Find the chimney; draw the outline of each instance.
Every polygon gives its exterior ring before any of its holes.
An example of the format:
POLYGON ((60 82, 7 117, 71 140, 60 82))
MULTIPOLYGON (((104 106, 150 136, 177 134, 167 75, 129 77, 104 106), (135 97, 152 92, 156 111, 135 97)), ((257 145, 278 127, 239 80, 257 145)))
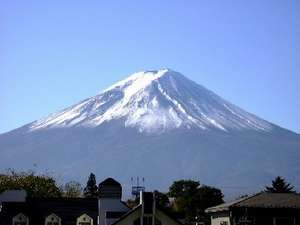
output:
POLYGON ((152 217, 152 224, 156 223, 155 222, 155 216, 156 206, 155 197, 155 193, 151 192, 142 192, 141 190, 140 195, 140 205, 142 206, 141 215, 141 225, 143 225, 143 220, 144 216, 151 217, 152 217))

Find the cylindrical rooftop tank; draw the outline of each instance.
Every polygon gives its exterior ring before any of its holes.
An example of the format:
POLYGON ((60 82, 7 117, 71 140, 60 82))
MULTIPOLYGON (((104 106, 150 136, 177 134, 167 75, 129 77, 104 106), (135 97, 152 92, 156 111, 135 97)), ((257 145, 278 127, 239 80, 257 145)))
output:
POLYGON ((122 188, 121 184, 112 178, 107 178, 99 184, 99 189, 98 187, 99 193, 99 197, 102 198, 116 198, 121 199, 122 195, 122 188))

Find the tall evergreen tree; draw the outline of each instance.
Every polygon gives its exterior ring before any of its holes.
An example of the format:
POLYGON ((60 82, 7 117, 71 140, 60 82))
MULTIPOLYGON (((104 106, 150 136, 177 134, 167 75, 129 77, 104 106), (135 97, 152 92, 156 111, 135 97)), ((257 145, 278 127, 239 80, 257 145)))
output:
POLYGON ((286 182, 285 179, 279 176, 275 178, 276 179, 272 181, 272 186, 266 186, 265 192, 274 193, 295 193, 294 188, 291 184, 286 182))
POLYGON ((97 197, 98 197, 98 187, 96 181, 96 177, 92 172, 89 177, 87 182, 87 186, 84 189, 84 197, 88 198, 97 197))

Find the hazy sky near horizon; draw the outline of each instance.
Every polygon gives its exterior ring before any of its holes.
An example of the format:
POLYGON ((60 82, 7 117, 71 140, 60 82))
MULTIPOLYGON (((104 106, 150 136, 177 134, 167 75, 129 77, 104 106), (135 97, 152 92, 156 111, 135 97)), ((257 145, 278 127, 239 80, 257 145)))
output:
POLYGON ((229 101, 271 122, 300 133, 300 102, 299 98, 300 72, 300 1, 294 0, 282 1, 278 0, 226 1, 175 0, 129 1, 122 0, 114 1, 31 1, 1 0, 0 8, 0 134, 62 109, 88 97, 93 96, 108 86, 137 71, 163 68, 167 67, 180 72, 196 82, 205 86, 229 101))

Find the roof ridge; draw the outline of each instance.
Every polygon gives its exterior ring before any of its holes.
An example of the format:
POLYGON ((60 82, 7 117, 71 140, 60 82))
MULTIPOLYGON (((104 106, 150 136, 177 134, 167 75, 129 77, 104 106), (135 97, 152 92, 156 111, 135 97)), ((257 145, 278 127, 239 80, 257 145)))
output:
POLYGON ((115 225, 116 224, 120 221, 127 217, 133 213, 143 205, 140 204, 136 206, 127 212, 119 218, 114 222, 110 225, 115 225))
POLYGON ((235 202, 231 205, 228 207, 232 207, 244 201, 248 200, 257 196, 264 193, 263 191, 258 193, 257 193, 250 196, 246 196, 246 197, 240 199, 240 201, 237 200, 237 202, 235 202))

